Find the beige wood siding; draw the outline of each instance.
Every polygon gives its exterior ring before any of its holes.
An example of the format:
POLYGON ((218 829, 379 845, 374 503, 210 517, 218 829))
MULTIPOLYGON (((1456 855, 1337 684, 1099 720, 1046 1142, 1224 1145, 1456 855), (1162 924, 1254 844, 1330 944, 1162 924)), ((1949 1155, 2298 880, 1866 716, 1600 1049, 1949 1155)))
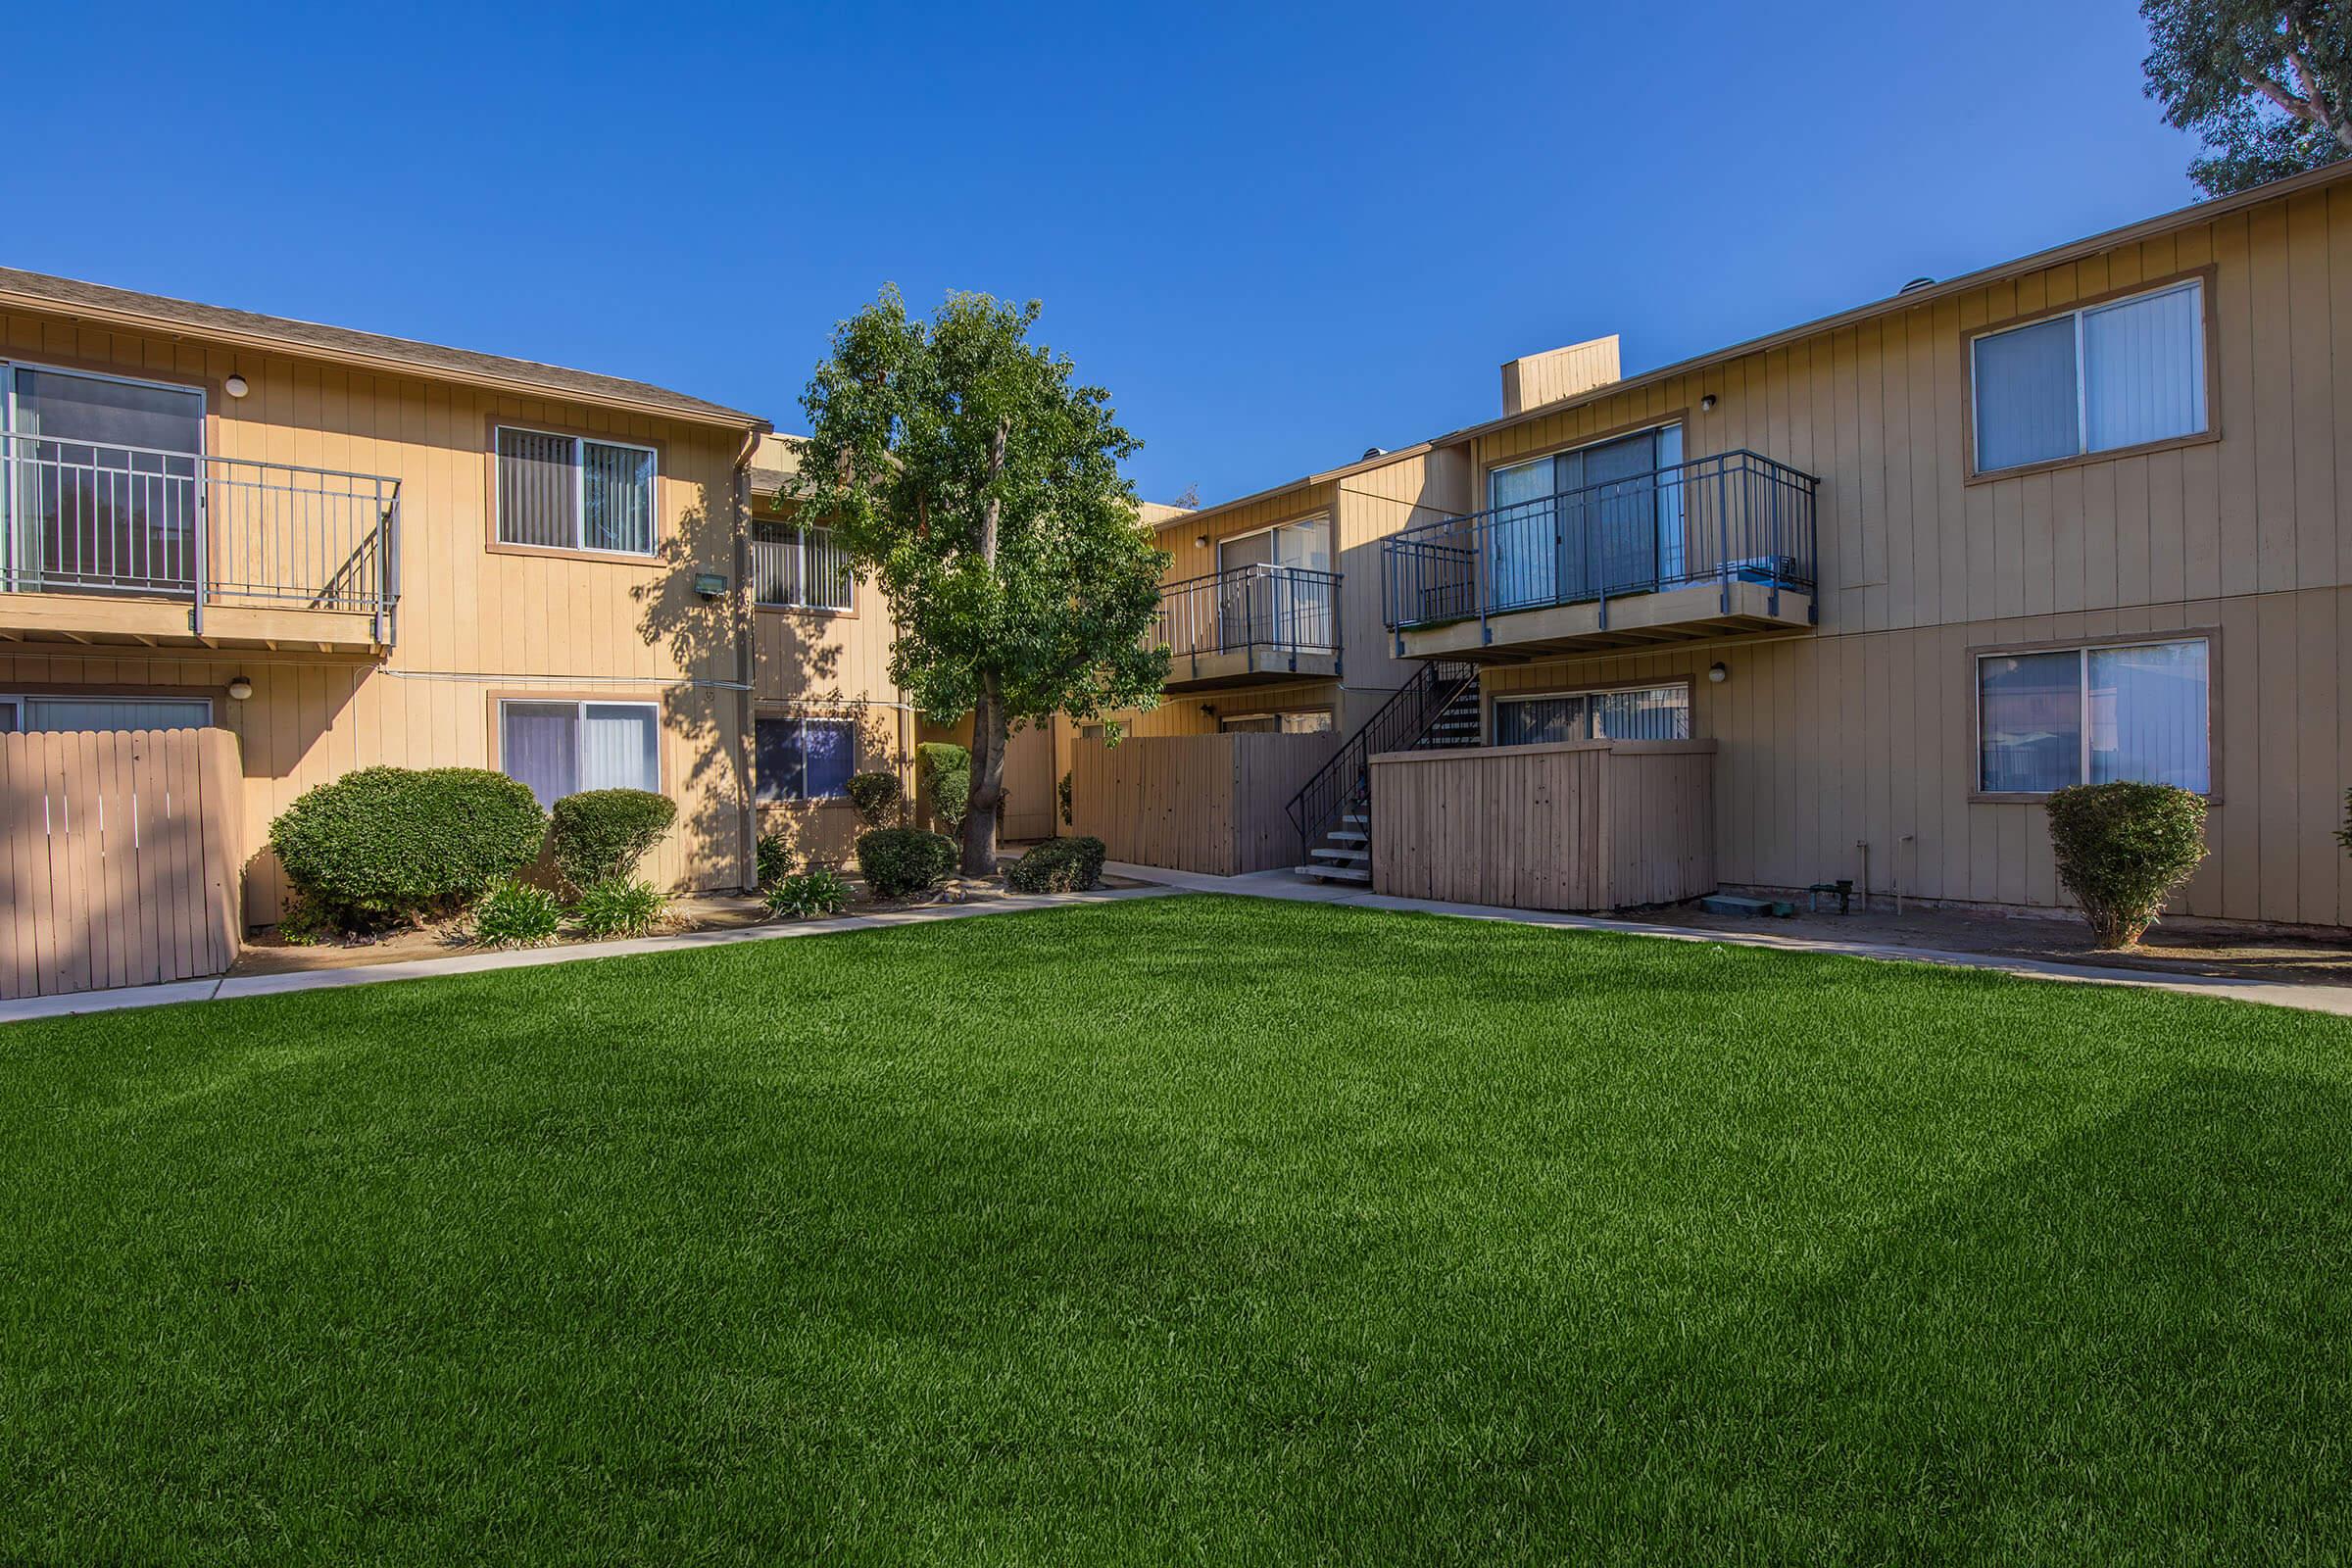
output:
POLYGON ((1102 838, 1111 859, 1229 876, 1298 863, 1300 855, 1297 832, 1286 811, 1287 802, 1331 753, 1326 737, 1234 733, 1133 739, 1111 748, 1081 742, 1072 755, 1074 833, 1102 838))

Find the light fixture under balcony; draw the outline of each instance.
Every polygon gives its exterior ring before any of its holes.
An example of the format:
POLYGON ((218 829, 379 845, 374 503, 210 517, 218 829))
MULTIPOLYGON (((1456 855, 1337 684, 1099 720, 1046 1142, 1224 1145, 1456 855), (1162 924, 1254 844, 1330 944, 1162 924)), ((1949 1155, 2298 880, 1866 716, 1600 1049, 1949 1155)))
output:
POLYGON ((249 385, 244 376, 233 373, 226 377, 222 387, 231 399, 240 399, 248 395, 249 385))
POLYGON ((232 701, 242 702, 250 699, 255 688, 249 678, 242 676, 232 677, 226 688, 227 695, 232 701))
POLYGON ((1707 673, 1708 680, 1712 683, 1722 683, 1728 679, 1728 667, 1723 662, 1719 661, 1710 664, 1707 673))

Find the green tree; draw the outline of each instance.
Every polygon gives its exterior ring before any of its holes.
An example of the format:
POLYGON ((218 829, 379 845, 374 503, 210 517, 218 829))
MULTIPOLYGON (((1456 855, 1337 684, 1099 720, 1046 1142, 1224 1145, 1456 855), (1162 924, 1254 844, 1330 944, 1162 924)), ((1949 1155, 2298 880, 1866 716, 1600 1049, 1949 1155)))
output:
POLYGON ((2142 0, 2141 13, 2149 26, 2152 50, 2143 62, 2147 95, 2161 101, 2167 122, 2200 136, 2210 153, 2191 162, 2189 175, 2209 195, 2227 194, 2334 162, 2352 153, 2352 6, 2329 0, 2142 0))
POLYGON ((834 529, 836 541, 883 592, 896 621, 892 674, 934 723, 973 714, 969 808, 962 829, 962 871, 977 876, 993 872, 1006 743, 1015 726, 1156 702, 1168 669, 1167 651, 1148 646, 1166 556, 1152 545, 1119 463, 1140 445, 1117 421, 1103 389, 1078 383, 1070 360, 1027 339, 1042 307, 952 293, 929 322, 911 318, 894 286, 875 302, 836 329, 830 358, 818 367, 802 399, 812 432, 800 467, 805 516, 834 529))

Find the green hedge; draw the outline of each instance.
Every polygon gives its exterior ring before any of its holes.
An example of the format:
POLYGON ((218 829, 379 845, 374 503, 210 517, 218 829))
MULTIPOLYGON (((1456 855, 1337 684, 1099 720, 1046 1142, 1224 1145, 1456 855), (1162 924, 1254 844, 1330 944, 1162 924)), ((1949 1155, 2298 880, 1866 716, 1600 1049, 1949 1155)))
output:
POLYGON ((907 803, 897 772, 890 770, 870 770, 854 774, 848 781, 848 795, 860 820, 870 829, 900 825, 906 812, 907 803))
POLYGON ((968 808, 970 755, 966 747, 948 743, 924 743, 917 746, 918 784, 929 810, 951 835, 959 833, 968 808))
POLYGON ((1027 893, 1054 893, 1082 891, 1099 886, 1107 849, 1102 841, 1090 835, 1045 841, 1029 850, 1006 873, 1007 885, 1015 891, 1027 893))
POLYGON ((661 794, 626 788, 580 792, 557 801, 553 809, 552 854, 558 870, 574 889, 584 889, 603 882, 630 880, 644 855, 662 838, 675 819, 676 804, 661 794))
POLYGON ((878 897, 895 898, 940 886, 958 861, 956 843, 942 835, 910 828, 886 828, 868 832, 857 840, 856 851, 859 870, 871 891, 878 897))
POLYGON ((458 912, 488 889, 531 864, 542 851, 547 820, 528 787, 500 773, 470 768, 411 769, 383 766, 357 770, 304 793, 270 825, 270 843, 292 885, 317 918, 351 931, 458 912))
POLYGON ((2046 808, 2059 879, 2082 907, 2099 948, 2130 948, 2159 916, 2168 895, 2192 873, 2206 852, 2203 831, 2206 804, 2202 797, 2178 787, 2145 783, 2120 782, 2069 787, 2050 795, 2046 808))

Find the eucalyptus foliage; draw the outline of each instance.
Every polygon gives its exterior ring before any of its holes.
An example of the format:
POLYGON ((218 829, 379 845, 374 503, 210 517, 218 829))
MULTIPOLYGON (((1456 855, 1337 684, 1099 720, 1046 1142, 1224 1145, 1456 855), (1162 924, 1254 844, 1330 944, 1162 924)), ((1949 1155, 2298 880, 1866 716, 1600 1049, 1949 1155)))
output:
POLYGON ((2352 153, 2352 6, 2328 0, 2142 0, 2141 13, 2150 27, 2151 51, 2144 61, 2148 95, 2163 103, 2167 122, 2199 135, 2210 152, 2190 164, 2189 176, 2210 195, 2226 194, 2331 163, 2352 153))

